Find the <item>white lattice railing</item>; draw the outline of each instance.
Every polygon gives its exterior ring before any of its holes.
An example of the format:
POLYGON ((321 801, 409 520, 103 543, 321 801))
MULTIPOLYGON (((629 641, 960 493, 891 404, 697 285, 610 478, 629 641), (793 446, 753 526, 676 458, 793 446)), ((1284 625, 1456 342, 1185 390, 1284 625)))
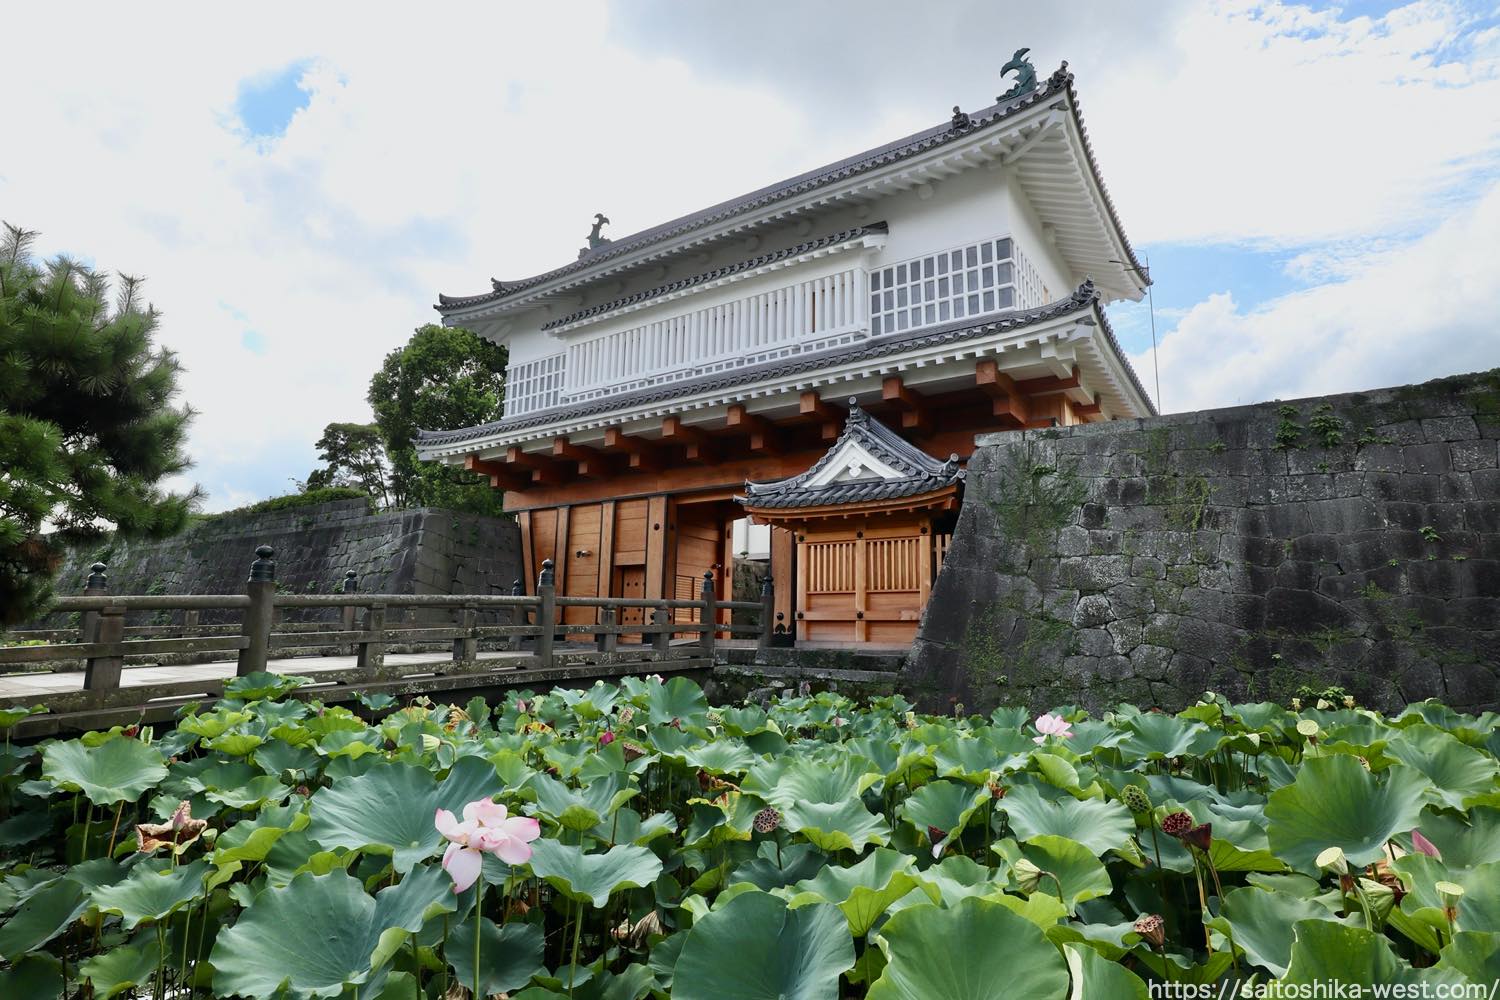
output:
POLYGON ((567 401, 585 401, 609 394, 680 381, 852 343, 868 337, 868 308, 865 271, 854 268, 713 306, 668 317, 569 345, 566 356, 564 396, 567 401))
POLYGON ((564 354, 559 353, 528 362, 508 366, 504 410, 506 417, 543 410, 559 405, 564 381, 564 354))

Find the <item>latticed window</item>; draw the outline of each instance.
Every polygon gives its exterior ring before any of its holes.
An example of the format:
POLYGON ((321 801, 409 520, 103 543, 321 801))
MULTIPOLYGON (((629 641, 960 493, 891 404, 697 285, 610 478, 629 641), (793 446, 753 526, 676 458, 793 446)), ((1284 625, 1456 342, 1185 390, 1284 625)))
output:
POLYGON ((507 416, 537 411, 558 405, 563 386, 564 368, 564 354, 556 354, 529 362, 509 366, 507 374, 506 396, 504 408, 507 416))
POLYGON ((1017 308, 1016 256, 1011 238, 1000 238, 942 252, 882 268, 871 273, 871 331, 875 336, 1017 308))

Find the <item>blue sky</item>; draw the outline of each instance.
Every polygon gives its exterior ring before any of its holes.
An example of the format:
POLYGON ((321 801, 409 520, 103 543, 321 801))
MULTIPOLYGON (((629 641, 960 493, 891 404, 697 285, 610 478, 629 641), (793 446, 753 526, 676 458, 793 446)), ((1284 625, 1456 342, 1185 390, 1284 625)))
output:
POLYGON ((163 313, 160 337, 185 363, 184 400, 199 411, 189 443, 212 510, 283 492, 315 466, 314 442, 328 421, 369 418, 364 388, 383 356, 431 318, 436 292, 474 292, 494 278, 528 275, 571 259, 599 209, 628 233, 947 119, 952 104, 979 108, 999 92, 1002 55, 1027 44, 1041 73, 1068 59, 1103 173, 1130 239, 1151 261, 1160 352, 1153 357, 1144 305, 1115 304, 1109 314, 1147 384, 1159 364, 1166 410, 1365 388, 1500 365, 1500 342, 1488 321, 1500 285, 1500 14, 1493 2, 1259 3, 1248 0, 1024 0, 947 0, 921 8, 888 0, 762 0, 751 8, 729 0, 583 0, 563 6, 435 2, 421 6, 268 3, 210 46, 201 45, 198 8, 183 1, 138 9, 21 7, 10 23, 32 42, 9 53, 13 77, 50 81, 8 110, 11 133, 37 136, 0 159, 0 218, 42 231, 42 252, 70 251, 107 269, 147 275, 146 291, 163 313), (90 165, 89 184, 58 162, 90 165))

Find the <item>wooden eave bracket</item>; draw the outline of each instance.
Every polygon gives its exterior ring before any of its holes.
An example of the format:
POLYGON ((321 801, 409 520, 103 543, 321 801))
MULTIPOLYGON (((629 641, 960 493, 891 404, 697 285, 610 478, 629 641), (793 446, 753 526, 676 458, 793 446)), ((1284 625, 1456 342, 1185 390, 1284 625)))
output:
POLYGON ((628 435, 619 427, 606 428, 603 448, 607 451, 623 453, 628 456, 628 466, 631 470, 658 471, 661 466, 658 449, 652 441, 640 437, 628 435))
POLYGON ((730 405, 727 412, 726 426, 729 430, 746 434, 748 438, 749 447, 752 452, 762 454, 776 454, 781 451, 779 434, 774 424, 761 416, 748 413, 744 405, 739 403, 730 405))
POLYGON ((489 477, 491 488, 513 491, 524 490, 530 483, 529 477, 502 463, 482 459, 475 455, 464 456, 463 467, 467 470, 489 477))
POLYGON ((927 431, 931 425, 929 412, 922 395, 905 386, 901 377, 892 375, 885 378, 882 384, 882 397, 885 402, 894 404, 901 412, 901 426, 903 430, 927 431))
POLYGON ((993 415, 1008 429, 1023 429, 1030 420, 1030 410, 1027 399, 1014 379, 999 370, 997 362, 992 358, 985 358, 977 361, 975 372, 976 385, 991 398, 993 415))
POLYGON ((662 440, 684 446, 684 458, 690 462, 712 462, 717 453, 712 437, 700 428, 684 424, 679 416, 671 415, 664 418, 662 424, 662 440))
POLYGON ((820 423, 821 439, 830 442, 836 440, 840 433, 845 413, 826 403, 816 392, 809 390, 801 393, 799 399, 799 413, 804 420, 820 423))

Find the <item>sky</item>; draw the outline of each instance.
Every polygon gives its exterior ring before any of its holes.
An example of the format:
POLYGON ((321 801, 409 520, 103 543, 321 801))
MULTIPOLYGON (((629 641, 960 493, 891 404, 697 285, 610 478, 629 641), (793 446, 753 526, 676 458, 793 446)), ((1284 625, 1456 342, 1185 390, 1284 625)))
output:
POLYGON ((1110 317, 1143 380, 1166 412, 1363 389, 1500 366, 1500 329, 1491 317, 1500 296, 1500 1, 1318 4, 1191 0, 1081 2, 806 0, 572 0, 568 3, 264 4, 230 22, 217 4, 27 4, 7 14, 9 78, 26 81, 0 135, 0 219, 41 232, 40 253, 67 253, 104 270, 147 276, 146 294, 163 313, 158 339, 183 361, 182 399, 197 410, 189 447, 211 511, 290 491, 317 464, 314 443, 327 422, 370 419, 364 390, 383 357, 434 316, 436 294, 487 291, 489 278, 524 277, 573 260, 599 210, 620 236, 948 119, 953 104, 977 110, 1008 86, 998 72, 1013 50, 1028 45, 1041 77, 1068 60, 1101 169, 1131 242, 1151 264, 1152 302, 1110 306, 1110 317))

